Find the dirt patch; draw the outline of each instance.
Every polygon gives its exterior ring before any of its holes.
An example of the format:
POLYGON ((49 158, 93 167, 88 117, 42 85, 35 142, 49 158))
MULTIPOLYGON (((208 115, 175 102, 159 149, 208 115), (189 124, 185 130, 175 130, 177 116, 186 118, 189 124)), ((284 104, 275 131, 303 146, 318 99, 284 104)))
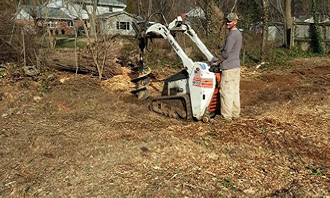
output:
MULTIPOLYGON (((149 101, 137 101, 129 92, 131 86, 128 73, 103 82, 83 76, 70 76, 58 73, 45 93, 42 80, 25 79, 13 82, 5 78, 1 79, 0 102, 0 141, 0 196, 5 197, 140 197, 235 197, 320 197, 329 195, 330 171, 330 151, 329 147, 330 133, 329 63, 329 59, 298 59, 288 63, 290 67, 273 72, 262 71, 253 74, 245 70, 241 81, 242 119, 231 123, 207 124, 199 122, 184 122, 159 116, 148 110, 149 101)), ((149 89, 153 98, 160 94, 163 82, 155 80, 167 77, 172 71, 154 70, 154 78, 149 89)))

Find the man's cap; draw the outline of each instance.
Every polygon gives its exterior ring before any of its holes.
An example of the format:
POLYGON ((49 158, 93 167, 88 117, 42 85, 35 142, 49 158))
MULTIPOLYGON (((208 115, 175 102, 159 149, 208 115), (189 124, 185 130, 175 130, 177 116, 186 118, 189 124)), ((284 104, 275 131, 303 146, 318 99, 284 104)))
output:
POLYGON ((236 13, 229 13, 226 17, 225 19, 229 21, 231 21, 238 20, 238 17, 236 13))

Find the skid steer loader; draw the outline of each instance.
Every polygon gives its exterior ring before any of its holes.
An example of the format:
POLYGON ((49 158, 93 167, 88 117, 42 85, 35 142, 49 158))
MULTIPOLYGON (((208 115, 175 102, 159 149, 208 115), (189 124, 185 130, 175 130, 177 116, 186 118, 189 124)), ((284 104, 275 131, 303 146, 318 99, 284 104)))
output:
POLYGON ((216 69, 217 60, 211 53, 199 38, 190 25, 186 24, 182 16, 178 16, 174 21, 169 24, 167 24, 161 13, 155 13, 161 15, 165 22, 154 23, 149 20, 151 17, 145 22, 144 38, 162 38, 168 41, 183 63, 184 69, 181 71, 171 76, 165 80, 161 97, 159 98, 152 99, 150 105, 150 109, 155 112, 166 116, 186 120, 193 119, 200 120, 207 122, 213 117, 220 108, 220 97, 219 93, 220 85, 220 72, 213 72, 209 71, 211 67, 216 69), (185 33, 196 45, 199 49, 207 58, 208 62, 195 62, 190 59, 176 41, 173 35, 180 32, 185 33))

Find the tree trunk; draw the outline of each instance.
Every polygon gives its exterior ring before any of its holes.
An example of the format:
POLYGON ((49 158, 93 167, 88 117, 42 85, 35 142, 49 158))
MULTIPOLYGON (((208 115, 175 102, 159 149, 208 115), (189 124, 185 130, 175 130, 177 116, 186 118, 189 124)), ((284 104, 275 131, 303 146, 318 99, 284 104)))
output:
POLYGON ((262 0, 263 14, 263 23, 262 40, 261 58, 262 61, 263 59, 263 62, 266 58, 265 53, 266 49, 266 45, 268 37, 268 31, 269 13, 269 0, 262 0))
POLYGON ((97 40, 96 24, 96 20, 97 12, 96 14, 97 8, 97 7, 99 0, 94 0, 93 3, 93 10, 91 15, 89 16, 90 20, 90 28, 91 36, 96 38, 97 40))
POLYGON ((291 0, 285 0, 285 16, 286 22, 285 20, 286 34, 286 47, 290 49, 292 46, 291 41, 292 39, 291 40, 292 35, 291 34, 292 30, 291 32, 292 27, 291 14, 291 0))

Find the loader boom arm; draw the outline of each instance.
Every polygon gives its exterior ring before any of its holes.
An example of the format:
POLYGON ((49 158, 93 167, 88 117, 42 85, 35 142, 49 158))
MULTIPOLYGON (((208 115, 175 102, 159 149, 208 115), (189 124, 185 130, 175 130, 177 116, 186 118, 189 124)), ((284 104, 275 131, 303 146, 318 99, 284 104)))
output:
POLYGON ((159 34, 170 43, 172 47, 181 59, 183 63, 185 69, 187 70, 188 74, 192 74, 194 62, 189 58, 171 34, 167 27, 159 23, 155 23, 155 24, 151 26, 147 29, 146 34, 150 33, 154 33, 159 34))
POLYGON ((176 19, 169 24, 169 30, 172 31, 176 31, 183 32, 190 37, 190 38, 204 55, 205 55, 208 61, 210 62, 215 58, 212 54, 200 39, 197 35, 195 31, 192 29, 190 25, 184 23, 181 16, 178 16, 176 19))

